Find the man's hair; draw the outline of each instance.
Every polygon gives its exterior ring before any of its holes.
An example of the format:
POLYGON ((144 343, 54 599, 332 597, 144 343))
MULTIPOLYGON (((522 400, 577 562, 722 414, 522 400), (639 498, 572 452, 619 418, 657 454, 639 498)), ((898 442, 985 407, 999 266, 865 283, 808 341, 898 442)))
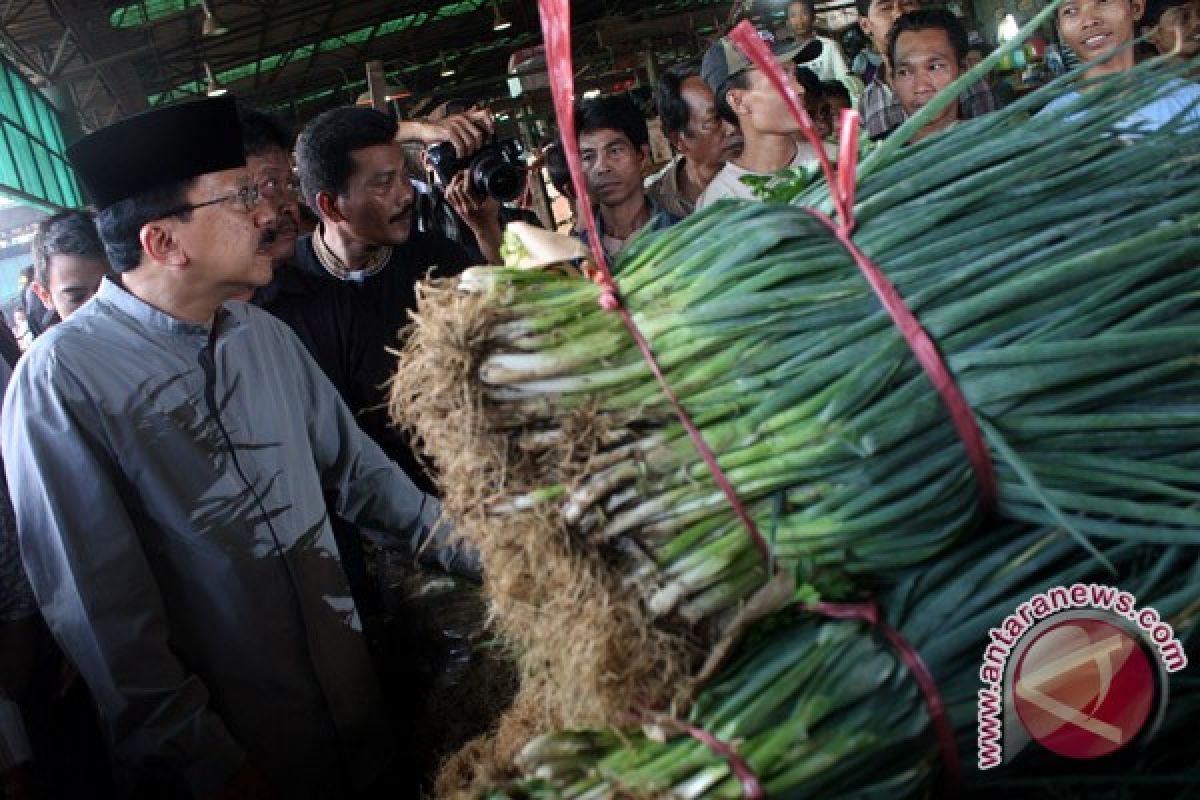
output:
POLYGON ((577 136, 602 130, 615 130, 625 134, 635 148, 640 148, 648 144, 649 138, 647 123, 632 101, 623 94, 581 100, 576 106, 575 112, 577 131, 577 136))
POLYGON ((721 84, 715 92, 715 107, 719 116, 726 121, 736 126, 740 126, 740 120, 728 102, 727 94, 732 89, 747 89, 749 85, 749 74, 751 70, 743 70, 729 77, 725 82, 721 84))
POLYGON ((845 102, 847 106, 852 104, 850 93, 845 84, 840 81, 834 80, 829 81, 824 81, 820 82, 822 98, 839 97, 845 102))
POLYGON ((873 0, 856 0, 856 8, 859 18, 866 18, 869 14, 870 7, 873 0))
POLYGON ((32 244, 33 267, 37 282, 44 287, 49 287, 49 261, 52 256, 60 255, 75 256, 100 260, 105 258, 105 248, 99 237, 94 216, 89 210, 67 210, 55 214, 41 221, 36 228, 32 244))
POLYGON ((191 211, 172 214, 174 210, 188 203, 186 194, 194 182, 194 178, 167 184, 120 201, 104 209, 97 214, 95 223, 111 268, 118 272, 124 272, 137 267, 141 262, 143 251, 140 239, 140 230, 146 223, 174 215, 185 221, 190 220, 191 211))
POLYGON ((685 130, 689 119, 688 109, 682 95, 683 84, 688 78, 700 76, 699 65, 692 61, 673 65, 664 71, 654 89, 654 104, 661 119, 664 134, 669 134, 685 130))
POLYGON ((1143 28, 1152 28, 1157 26, 1160 22, 1162 14, 1170 8, 1187 6, 1190 0, 1147 0, 1143 14, 1137 25, 1143 28))
POLYGON ((888 36, 888 58, 890 64, 895 64, 896 42, 902 33, 929 30, 943 30, 955 52, 957 63, 961 64, 965 59, 968 49, 968 35, 963 25, 954 14, 943 9, 921 9, 904 14, 897 19, 888 36))
POLYGON ((239 118, 244 152, 247 157, 260 156, 272 149, 279 149, 287 153, 291 153, 295 138, 287 126, 275 115, 243 106, 239 108, 239 118))
POLYGON ((344 194, 355 168, 351 155, 353 151, 393 142, 398 127, 396 122, 388 115, 370 108, 349 106, 331 109, 317 116, 302 130, 297 139, 295 151, 297 170, 305 199, 311 207, 316 208, 316 195, 322 191, 337 195, 344 194))
POLYGON ((805 6, 809 14, 809 16, 815 20, 816 13, 815 6, 815 0, 790 0, 787 4, 786 8, 790 10, 790 7, 797 4, 805 6))
POLYGON ((796 79, 805 92, 805 100, 809 102, 819 101, 823 93, 821 80, 813 70, 804 66, 795 68, 796 79))

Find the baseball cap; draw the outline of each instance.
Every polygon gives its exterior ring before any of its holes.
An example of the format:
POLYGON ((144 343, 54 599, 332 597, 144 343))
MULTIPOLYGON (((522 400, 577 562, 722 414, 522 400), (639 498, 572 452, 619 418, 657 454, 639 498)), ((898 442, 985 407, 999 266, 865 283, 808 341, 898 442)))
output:
MULTIPOLYGON (((706 52, 703 58, 701 68, 701 77, 715 93, 731 78, 747 70, 754 68, 754 65, 726 35, 714 43, 706 52)), ((787 61, 793 60, 802 48, 793 39, 778 39, 770 31, 763 28, 757 28, 758 36, 771 47, 772 52, 777 59, 787 61)))

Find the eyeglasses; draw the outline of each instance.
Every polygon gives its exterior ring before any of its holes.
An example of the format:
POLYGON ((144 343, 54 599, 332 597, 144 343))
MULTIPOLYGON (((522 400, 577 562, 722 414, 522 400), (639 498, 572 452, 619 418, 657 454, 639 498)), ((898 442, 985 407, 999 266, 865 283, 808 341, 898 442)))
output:
POLYGON ((260 182, 258 186, 260 195, 266 197, 272 197, 284 195, 294 199, 301 195, 301 185, 299 179, 293 175, 284 180, 274 177, 269 177, 260 182))
POLYGON ((252 212, 265 194, 258 183, 240 187, 237 191, 218 198, 197 203, 184 204, 170 209, 162 214, 161 218, 176 216, 205 207, 227 202, 231 202, 235 210, 244 213, 252 212))

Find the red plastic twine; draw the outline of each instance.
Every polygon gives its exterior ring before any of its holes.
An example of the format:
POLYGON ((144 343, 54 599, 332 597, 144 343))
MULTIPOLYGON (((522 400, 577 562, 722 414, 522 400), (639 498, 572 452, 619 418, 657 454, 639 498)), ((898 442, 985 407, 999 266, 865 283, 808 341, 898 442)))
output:
POLYGON ((771 556, 769 546, 740 500, 711 450, 670 386, 655 357, 652 349, 621 302, 599 237, 583 171, 576 135, 574 115, 574 78, 570 40, 571 18, 569 0, 538 0, 552 95, 561 135, 563 147, 577 199, 576 207, 585 222, 589 242, 598 268, 592 278, 602 290, 600 304, 605 310, 618 313, 663 390, 676 414, 723 493, 764 559, 770 564, 771 556))
POLYGON ((713 752, 727 762, 731 770, 741 783, 744 797, 750 800, 765 800, 765 792, 756 775, 734 747, 706 731, 684 722, 677 722, 680 728, 689 735, 706 746, 713 752))
POLYGON ((630 722, 636 725, 652 724, 657 726, 673 728, 684 733, 703 744, 716 755, 727 763, 731 771, 741 784, 744 796, 752 800, 765 800, 765 792, 759 779, 735 747, 707 731, 677 718, 657 714, 648 716, 638 713, 629 713, 627 716, 630 722))
POLYGON ((836 176, 805 109, 777 61, 748 19, 739 24, 729 36, 780 93, 816 153, 827 179, 839 220, 835 222, 828 216, 814 209, 802 209, 826 226, 849 251, 860 270, 906 340, 911 350, 941 396, 963 443, 976 476, 980 497, 985 508, 992 508, 996 498, 996 482, 989 452, 971 409, 932 340, 879 267, 860 250, 851 238, 855 225, 853 213, 858 145, 858 115, 851 110, 842 111, 839 169, 836 176))
POLYGON ((879 629, 897 651, 920 688, 938 739, 945 768, 944 788, 947 796, 955 796, 960 792, 962 776, 958 748, 952 727, 947 716, 944 703, 932 674, 916 649, 896 630, 886 623, 881 621, 876 607, 870 603, 850 604, 820 602, 810 605, 798 605, 797 609, 836 619, 860 619, 879 629))

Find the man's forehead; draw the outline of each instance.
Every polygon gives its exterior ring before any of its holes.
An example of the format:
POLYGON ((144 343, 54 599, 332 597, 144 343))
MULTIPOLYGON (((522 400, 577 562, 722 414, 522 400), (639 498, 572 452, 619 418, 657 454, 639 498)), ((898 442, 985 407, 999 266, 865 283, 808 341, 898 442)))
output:
POLYGON ((215 172, 205 173, 195 178, 195 184, 208 185, 237 186, 252 182, 252 172, 249 164, 239 167, 215 172))
POLYGON ((935 55, 955 54, 948 32, 940 28, 928 28, 915 31, 903 31, 897 36, 895 45, 896 61, 901 62, 914 58, 935 55))
POLYGON ((275 147, 270 147, 258 153, 246 156, 247 167, 255 172, 265 168, 276 168, 291 169, 291 164, 289 154, 281 148, 275 147))
POLYGON ((355 166, 355 172, 367 172, 376 173, 394 170, 399 166, 403 166, 404 160, 403 150, 400 144, 395 142, 372 145, 350 151, 349 155, 350 159, 355 166))
POLYGON ((632 142, 624 132, 614 129, 599 129, 579 134, 580 148, 590 148, 605 147, 615 144, 624 144, 632 147, 632 142))

